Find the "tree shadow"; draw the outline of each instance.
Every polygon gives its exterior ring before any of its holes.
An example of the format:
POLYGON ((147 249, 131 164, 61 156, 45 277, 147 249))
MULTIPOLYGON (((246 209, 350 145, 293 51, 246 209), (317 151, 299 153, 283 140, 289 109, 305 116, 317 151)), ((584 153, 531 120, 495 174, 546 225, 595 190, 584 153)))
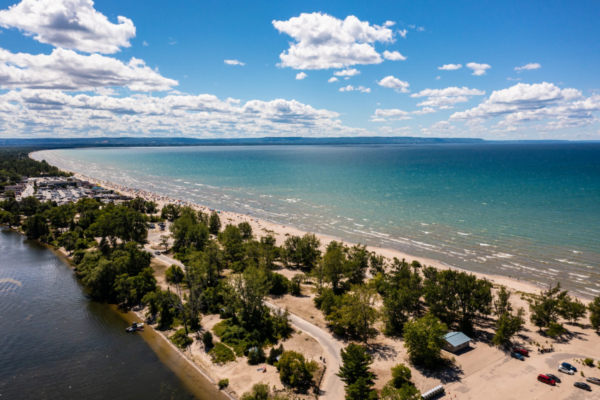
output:
POLYGON ((389 345, 385 344, 374 343, 376 344, 370 344, 367 346, 368 352, 372 355, 374 359, 387 361, 391 359, 395 359, 398 355, 397 349, 389 345))
POLYGON ((432 368, 426 368, 422 366, 416 365, 412 366, 419 371, 422 375, 428 378, 432 378, 440 380, 443 384, 447 384, 461 381, 463 376, 464 376, 464 372, 461 367, 454 362, 447 359, 442 359, 436 367, 432 368))

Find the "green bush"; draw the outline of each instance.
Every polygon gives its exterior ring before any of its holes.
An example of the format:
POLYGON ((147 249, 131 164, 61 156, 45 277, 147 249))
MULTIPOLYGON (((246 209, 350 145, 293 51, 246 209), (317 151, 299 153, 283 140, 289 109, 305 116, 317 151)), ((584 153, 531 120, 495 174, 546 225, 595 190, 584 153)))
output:
POLYGON ((270 273, 269 278, 271 285, 269 292, 272 295, 277 295, 275 296, 282 295, 288 293, 288 289, 290 285, 290 281, 284 276, 280 274, 276 273, 270 273))
POLYGON ((215 346, 208 352, 211 356, 213 363, 221 364, 225 364, 232 361, 235 361, 236 358, 234 352, 227 346, 219 342, 215 344, 215 346))
POLYGON ((391 369, 392 375, 392 382, 395 388, 399 388, 405 384, 410 383, 412 376, 411 370, 405 365, 401 363, 397 365, 391 369))
POLYGON ((248 359, 248 363, 251 365, 256 365, 265 361, 265 355, 264 351, 261 346, 256 346, 249 349, 247 355, 248 359))
POLYGON ((219 380, 218 385, 221 390, 229 386, 229 379, 226 378, 224 379, 219 380))
POLYGON ((587 366, 592 367, 594 366, 594 360, 590 358, 586 358, 583 360, 583 364, 587 366))
POLYGON ((304 278, 305 277, 301 274, 300 274, 293 277, 290 284, 290 291, 291 295, 296 296, 300 296, 301 294, 301 283, 303 282, 304 278))
POLYGON ((176 346, 182 349, 186 349, 187 347, 193 343, 193 339, 188 337, 186 334, 186 332, 184 328, 177 330, 176 333, 171 336, 170 339, 176 346))
POLYGON ((203 334, 202 339, 203 343, 206 349, 211 349, 209 348, 213 347, 213 338, 212 334, 208 331, 207 331, 203 334))
POLYGON ((546 332, 547 336, 554 337, 561 336, 567 333, 567 331, 563 326, 562 324, 551 322, 548 329, 546 332))
POLYGON ((177 284, 182 282, 185 276, 183 271, 180 266, 174 265, 170 266, 165 272, 165 278, 167 282, 173 284, 177 284))
POLYGON ((313 372, 317 371, 317 364, 313 361, 307 362, 302 354, 294 351, 284 351, 279 361, 278 366, 281 381, 288 384, 293 387, 297 387, 309 384, 313 377, 313 372))
POLYGON ((269 355, 267 359, 267 363, 270 365, 274 365, 277 361, 277 357, 283 354, 284 350, 283 345, 278 346, 280 347, 274 347, 270 349, 269 355))

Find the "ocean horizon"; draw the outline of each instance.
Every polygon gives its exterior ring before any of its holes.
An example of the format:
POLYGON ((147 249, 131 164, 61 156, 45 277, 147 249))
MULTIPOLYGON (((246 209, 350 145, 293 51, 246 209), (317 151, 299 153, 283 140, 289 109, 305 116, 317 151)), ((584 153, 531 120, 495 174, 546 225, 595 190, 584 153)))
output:
POLYGON ((47 150, 33 153, 32 157, 62 168, 119 184, 228 211, 247 213, 255 217, 352 242, 394 249, 416 256, 431 258, 451 266, 471 271, 508 276, 544 286, 558 282, 577 295, 588 298, 598 296, 600 290, 600 144, 580 143, 484 143, 480 144, 309 146, 245 146, 109 148, 47 150))

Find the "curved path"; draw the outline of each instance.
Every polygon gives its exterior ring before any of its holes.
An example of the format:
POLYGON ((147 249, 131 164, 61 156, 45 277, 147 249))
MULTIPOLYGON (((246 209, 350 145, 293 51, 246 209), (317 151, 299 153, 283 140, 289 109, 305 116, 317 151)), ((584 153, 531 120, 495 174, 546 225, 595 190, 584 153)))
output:
MULTIPOLYGON (((321 387, 321 397, 334 400, 342 400, 345 396, 344 384, 336 374, 342 362, 340 353, 344 346, 329 333, 294 314, 290 313, 290 319, 292 324, 297 328, 313 337, 320 345, 323 349, 327 368, 321 387)), ((152 254, 158 260, 168 265, 175 264, 185 268, 182 263, 174 259, 164 255, 155 255, 153 250, 148 247, 150 246, 145 246, 144 250, 152 254)), ((267 302, 266 305, 273 309, 279 309, 281 308, 267 302)))
MULTIPOLYGON (((290 320, 294 326, 313 337, 319 343, 326 353, 326 363, 327 369, 321 387, 321 397, 329 399, 344 399, 345 395, 344 384, 336 374, 342 362, 340 353, 344 346, 329 333, 301 318, 295 315, 290 313, 290 320)), ((266 305, 273 309, 278 309, 280 308, 267 302, 266 305)))

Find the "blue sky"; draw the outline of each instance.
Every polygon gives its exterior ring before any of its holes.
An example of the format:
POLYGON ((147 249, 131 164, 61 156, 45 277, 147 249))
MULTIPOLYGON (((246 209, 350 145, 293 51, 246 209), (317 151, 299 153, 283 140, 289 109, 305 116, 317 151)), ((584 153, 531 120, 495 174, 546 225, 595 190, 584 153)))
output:
POLYGON ((282 2, 200 1, 159 2, 155 1, 25 0, 0 3, 0 137, 87 136, 183 136, 208 137, 305 136, 398 136, 481 137, 491 139, 600 139, 600 75, 598 71, 600 56, 599 2, 459 1, 282 2), (337 81, 327 82, 338 72, 337 81))

